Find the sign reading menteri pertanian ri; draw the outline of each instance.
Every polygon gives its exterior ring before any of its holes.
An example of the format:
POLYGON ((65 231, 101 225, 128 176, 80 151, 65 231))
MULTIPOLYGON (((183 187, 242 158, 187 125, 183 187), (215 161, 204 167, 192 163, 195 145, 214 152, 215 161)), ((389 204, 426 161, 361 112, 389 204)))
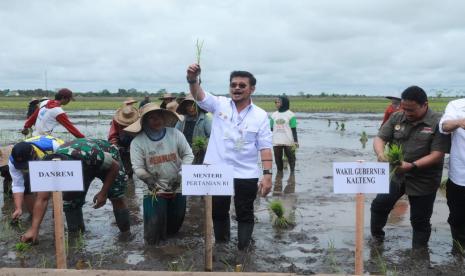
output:
POLYGON ((31 192, 66 191, 84 191, 83 182, 83 174, 81 161, 75 160, 69 160, 63 161, 59 160, 53 161, 29 161, 29 172, 31 188, 31 192))
POLYGON ((333 162, 333 175, 334 193, 389 193, 389 164, 386 162, 333 162))
POLYGON ((234 195, 233 174, 233 167, 228 165, 182 165, 182 195, 234 195))

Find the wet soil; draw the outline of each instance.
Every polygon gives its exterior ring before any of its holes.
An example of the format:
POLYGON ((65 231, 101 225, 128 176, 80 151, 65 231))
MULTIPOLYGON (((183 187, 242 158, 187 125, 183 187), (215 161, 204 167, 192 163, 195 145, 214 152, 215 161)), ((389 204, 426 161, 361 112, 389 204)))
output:
MULTIPOLYGON (((330 273, 354 273, 355 219, 355 200, 353 195, 334 194, 332 186, 332 162, 338 161, 375 160, 371 145, 381 119, 381 114, 310 114, 298 113, 300 147, 297 151, 297 167, 294 176, 286 170, 282 176, 274 174, 274 192, 266 198, 256 199, 256 222, 253 236, 254 244, 248 252, 240 252, 236 249, 237 225, 232 219, 232 239, 228 244, 214 244, 213 266, 215 271, 232 271, 236 264, 242 264, 245 271, 276 272, 295 272, 299 274, 330 273), (288 214, 294 212, 296 225, 292 229, 278 230, 272 227, 267 204, 274 199, 282 200, 288 214), (359 141, 362 130, 368 134, 368 141, 365 148, 359 141), (336 123, 345 122, 345 131, 336 128, 336 123)), ((141 183, 137 180, 129 182, 127 195, 131 213, 131 235, 121 235, 115 225, 111 204, 107 204, 101 209, 93 210, 89 201, 83 209, 87 231, 81 235, 67 237, 68 267, 82 269, 167 270, 183 270, 202 271, 204 266, 203 251, 203 202, 201 197, 189 197, 185 221, 179 233, 156 246, 144 244, 143 233, 141 183)), ((364 266, 366 274, 411 275, 465 275, 464 260, 450 255, 451 239, 447 222, 448 210, 444 193, 438 192, 432 219, 433 230, 428 252, 419 253, 410 251, 411 237, 408 200, 401 199, 391 213, 386 230, 387 236, 383 246, 372 246, 369 241, 369 208, 374 195, 365 195, 365 229, 364 266)), ((46 215, 40 231, 40 242, 24 252, 19 252, 14 248, 19 236, 31 224, 28 215, 24 215, 19 227, 10 227, 8 218, 12 211, 13 205, 10 199, 0 199, 2 210, 0 217, 0 267, 55 267, 53 223, 50 207, 46 215)), ((87 135, 105 138, 112 112, 103 111, 99 113, 79 113, 80 117, 74 120, 87 135)), ((20 138, 17 132, 23 121, 0 113, 0 125, 2 125, 3 143, 20 138)), ((101 186, 101 182, 94 181, 87 197, 88 202, 101 186)), ((230 214, 234 219, 234 210, 230 214)))

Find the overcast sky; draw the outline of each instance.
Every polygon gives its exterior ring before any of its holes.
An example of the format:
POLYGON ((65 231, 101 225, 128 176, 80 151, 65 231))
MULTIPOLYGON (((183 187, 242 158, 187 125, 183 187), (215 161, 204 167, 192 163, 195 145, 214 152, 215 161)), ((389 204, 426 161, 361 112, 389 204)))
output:
POLYGON ((203 87, 210 92, 223 93, 228 91, 229 73, 233 70, 248 70, 258 78, 256 93, 338 93, 380 95, 396 93, 413 84, 422 86, 431 94, 434 88, 465 92, 465 1, 371 1, 345 1, 313 0, 291 1, 264 0, 178 1, 171 0, 149 1, 122 0, 26 1, 0 1, 0 89, 45 88, 45 71, 49 89, 68 87, 75 91, 100 91, 106 88, 113 92, 119 88, 145 90, 154 92, 162 88, 173 92, 186 91, 188 87, 185 78, 187 66, 195 61, 195 43, 197 39, 205 41, 201 59, 203 87))

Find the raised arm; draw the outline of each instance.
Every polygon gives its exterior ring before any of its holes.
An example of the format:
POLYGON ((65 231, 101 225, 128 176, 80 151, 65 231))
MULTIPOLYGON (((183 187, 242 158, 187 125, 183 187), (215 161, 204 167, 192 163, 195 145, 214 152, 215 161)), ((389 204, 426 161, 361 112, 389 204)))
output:
POLYGON ((200 85, 198 76, 200 75, 201 69, 199 65, 200 64, 191 64, 187 69, 187 82, 189 83, 189 87, 191 95, 193 96, 196 101, 201 101, 205 98, 205 94, 203 90, 200 85))

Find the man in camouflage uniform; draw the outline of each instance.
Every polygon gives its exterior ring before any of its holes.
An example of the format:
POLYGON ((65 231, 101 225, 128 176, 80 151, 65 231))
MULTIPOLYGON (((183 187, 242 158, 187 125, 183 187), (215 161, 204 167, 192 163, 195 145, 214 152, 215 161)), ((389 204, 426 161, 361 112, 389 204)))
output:
POLYGON ((85 227, 83 219, 82 208, 85 202, 85 198, 91 183, 96 177, 102 180, 103 186, 93 199, 95 209, 102 207, 106 203, 107 197, 111 201, 117 225, 121 232, 125 232, 130 230, 129 213, 125 198, 126 184, 126 176, 119 153, 118 149, 107 141, 99 139, 95 139, 81 138, 64 144, 56 150, 55 154, 48 155, 45 159, 50 160, 57 158, 64 160, 81 160, 83 168, 84 187, 84 191, 80 192, 64 192, 63 194, 65 215, 69 232, 85 231, 85 227))

